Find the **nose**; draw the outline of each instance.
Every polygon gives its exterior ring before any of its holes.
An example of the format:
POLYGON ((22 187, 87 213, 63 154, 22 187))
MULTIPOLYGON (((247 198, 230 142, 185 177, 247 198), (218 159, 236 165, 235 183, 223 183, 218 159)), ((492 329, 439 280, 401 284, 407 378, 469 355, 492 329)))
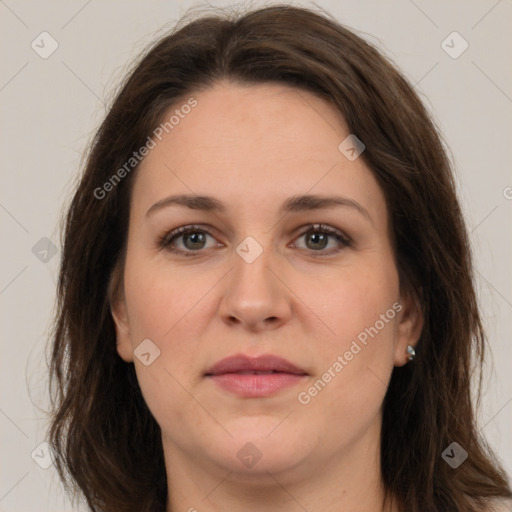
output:
POLYGON ((291 316, 292 300, 292 294, 287 286, 278 261, 278 257, 272 254, 270 248, 264 250, 255 260, 245 259, 237 253, 233 255, 234 267, 225 280, 222 299, 219 309, 219 313, 223 321, 231 327, 237 327, 256 332, 275 329, 289 321, 291 316))

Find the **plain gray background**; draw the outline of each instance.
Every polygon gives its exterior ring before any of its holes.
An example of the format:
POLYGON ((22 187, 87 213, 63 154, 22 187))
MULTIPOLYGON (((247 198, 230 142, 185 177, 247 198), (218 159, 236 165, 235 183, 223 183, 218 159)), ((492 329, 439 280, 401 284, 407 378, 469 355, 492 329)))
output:
MULTIPOLYGON (((173 25, 190 6, 207 4, 188 1, 54 1, 48 2, 0 0, 0 35, 3 50, 0 83, 0 103, 2 108, 0 215, 2 234, 0 285, 2 343, 0 411, 0 511, 71 511, 71 505, 64 497, 53 466, 45 470, 33 460, 45 461, 44 447, 37 448, 45 440, 46 370, 44 355, 53 306, 60 253, 58 223, 62 208, 69 200, 84 148, 105 114, 104 103, 134 57, 151 41, 173 25), (44 252, 47 237, 56 247, 56 255, 44 252), (55 52, 47 56, 52 44, 59 44, 55 52)), ((511 164, 512 104, 512 44, 512 1, 504 0, 413 1, 319 0, 316 4, 375 44, 396 63, 413 84, 437 122, 453 156, 461 197, 474 249, 478 289, 493 356, 485 368, 485 392, 480 416, 480 430, 512 474, 512 378, 510 370, 512 357, 512 232, 511 228, 512 188, 511 164)), ((215 7, 231 5, 227 2, 210 2, 215 7)), ((257 8, 264 3, 238 4, 257 8)), ((291 2, 313 8, 313 3, 291 2)))

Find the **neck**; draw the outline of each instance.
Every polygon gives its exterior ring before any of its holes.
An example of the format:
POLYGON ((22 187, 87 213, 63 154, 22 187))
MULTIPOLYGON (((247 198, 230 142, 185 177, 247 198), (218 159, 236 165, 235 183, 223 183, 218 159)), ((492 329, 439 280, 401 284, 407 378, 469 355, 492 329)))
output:
MULTIPOLYGON (((319 464, 313 458, 294 468, 280 471, 257 470, 257 466, 245 473, 228 467, 221 467, 215 461, 199 459, 197 455, 181 449, 164 440, 164 452, 169 490, 168 495, 167 512, 216 512, 225 510, 251 512, 305 512, 341 512, 354 512, 363 510, 367 512, 383 512, 384 492, 380 469, 380 436, 368 430, 365 435, 331 457, 329 461, 319 464)), ((394 503, 387 509, 391 512, 398 512, 394 503)))

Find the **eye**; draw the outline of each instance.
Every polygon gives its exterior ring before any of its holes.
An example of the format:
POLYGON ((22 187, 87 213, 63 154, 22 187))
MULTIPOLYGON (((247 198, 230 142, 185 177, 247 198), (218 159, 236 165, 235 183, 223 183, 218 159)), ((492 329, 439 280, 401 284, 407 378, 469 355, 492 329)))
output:
MULTIPOLYGON (((199 226, 190 225, 192 226, 182 226, 170 232, 159 238, 158 243, 158 248, 165 249, 178 254, 186 256, 195 256, 205 249, 222 246, 218 241, 207 247, 207 241, 208 237, 215 241, 215 238, 206 230, 199 226)), ((308 228, 296 240, 305 237, 306 241, 306 247, 301 247, 294 243, 290 246, 315 252, 321 252, 323 255, 336 253, 347 247, 351 246, 351 240, 340 231, 332 227, 320 224, 309 225, 308 228), (328 247, 330 242, 334 246, 328 247)))
MULTIPOLYGON (((193 256, 195 252, 199 252, 203 249, 207 248, 206 243, 208 237, 213 238, 213 236, 204 229, 198 226, 182 226, 161 237, 158 242, 158 246, 179 254, 182 254, 186 256, 193 256), (181 242, 182 246, 180 248, 179 246, 181 242)), ((212 244, 214 246, 219 244, 212 244)))
MULTIPOLYGON (((340 231, 332 227, 320 224, 311 226, 296 239, 299 239, 305 237, 306 241, 306 245, 305 249, 315 252, 321 252, 325 254, 330 254, 338 252, 344 248, 351 246, 351 240, 340 231), (330 241, 334 244, 327 250, 323 250, 328 247, 330 241)), ((294 242, 293 246, 297 246, 294 242)))

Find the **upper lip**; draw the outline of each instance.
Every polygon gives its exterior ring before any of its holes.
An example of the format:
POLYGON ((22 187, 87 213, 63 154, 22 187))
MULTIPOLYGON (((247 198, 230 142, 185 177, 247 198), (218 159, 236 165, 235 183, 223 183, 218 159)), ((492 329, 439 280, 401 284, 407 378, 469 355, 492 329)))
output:
POLYGON ((206 371, 205 375, 208 376, 247 371, 264 372, 272 371, 286 373, 301 375, 308 375, 304 370, 296 366, 287 360, 281 357, 273 355, 264 355, 257 357, 252 357, 242 354, 238 354, 222 359, 216 363, 206 371))

